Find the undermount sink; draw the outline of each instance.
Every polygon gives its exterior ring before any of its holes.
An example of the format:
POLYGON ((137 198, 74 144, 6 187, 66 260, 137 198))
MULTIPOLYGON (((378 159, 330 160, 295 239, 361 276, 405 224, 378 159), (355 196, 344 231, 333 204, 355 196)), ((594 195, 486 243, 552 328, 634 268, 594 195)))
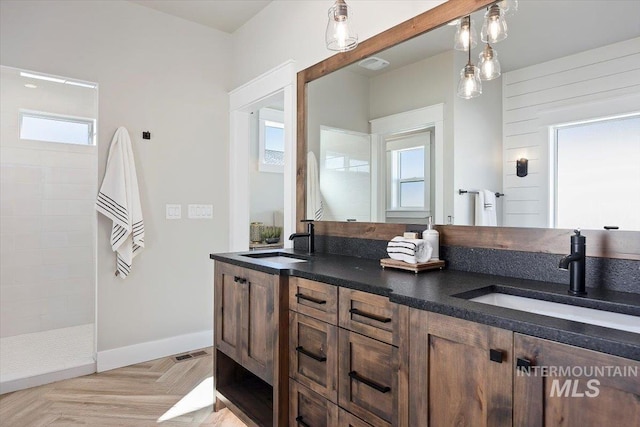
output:
POLYGON ((589 308, 524 297, 497 292, 493 292, 468 299, 471 301, 538 314, 596 325, 640 334, 640 317, 636 316, 589 308))
POLYGON ((264 261, 279 263, 292 263, 307 262, 308 260, 300 256, 285 252, 266 252, 262 253, 254 253, 241 255, 247 257, 257 259, 264 261))

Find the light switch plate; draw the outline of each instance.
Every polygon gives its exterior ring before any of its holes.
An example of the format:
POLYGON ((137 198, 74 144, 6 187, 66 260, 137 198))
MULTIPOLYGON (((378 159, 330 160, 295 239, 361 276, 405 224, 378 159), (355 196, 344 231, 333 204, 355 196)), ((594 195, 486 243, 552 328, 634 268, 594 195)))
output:
POLYGON ((166 219, 181 219, 181 205, 179 204, 166 204, 166 219))
POLYGON ((188 219, 213 219, 213 205, 207 204, 188 204, 188 219))

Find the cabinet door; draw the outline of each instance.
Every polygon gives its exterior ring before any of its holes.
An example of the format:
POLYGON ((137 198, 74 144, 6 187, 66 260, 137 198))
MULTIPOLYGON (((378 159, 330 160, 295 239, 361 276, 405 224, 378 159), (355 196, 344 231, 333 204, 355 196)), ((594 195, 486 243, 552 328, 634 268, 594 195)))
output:
POLYGON ((410 329, 411 333, 409 386, 410 390, 410 426, 430 426, 434 427, 456 425, 493 426, 512 426, 512 360, 513 332, 438 314, 412 309, 410 316, 410 329))
POLYGON ((340 329, 339 334, 339 347, 340 351, 339 370, 339 405, 375 426, 384 426, 399 425, 397 420, 399 411, 398 400, 399 353, 397 348, 390 345, 356 333, 340 329))
POLYGON ((289 333, 290 341, 289 349, 290 357, 290 376, 309 388, 337 404, 337 380, 338 358, 337 327, 298 313, 290 312, 290 329, 289 333))
POLYGON ((294 381, 290 379, 290 399, 291 405, 289 423, 290 426, 308 427, 338 427, 338 408, 336 404, 330 402, 326 399, 294 381))
POLYGON ((274 348, 277 341, 278 326, 274 312, 274 298, 275 294, 274 290, 278 287, 278 276, 271 275, 252 270, 244 269, 242 277, 244 281, 243 288, 241 310, 241 335, 242 339, 241 352, 243 366, 268 383, 273 385, 273 372, 274 348))
POLYGON ((339 408, 339 425, 342 427, 372 427, 371 425, 353 415, 341 408, 339 408))
POLYGON ((241 363, 241 342, 240 329, 242 294, 243 289, 238 283, 242 273, 241 269, 237 267, 222 263, 216 262, 215 267, 214 290, 214 302, 215 344, 217 348, 238 363, 241 363))
POLYGON ((515 333, 514 344, 514 425, 533 427, 566 425, 584 427, 613 425, 620 426, 637 426, 640 419, 640 362, 515 333))

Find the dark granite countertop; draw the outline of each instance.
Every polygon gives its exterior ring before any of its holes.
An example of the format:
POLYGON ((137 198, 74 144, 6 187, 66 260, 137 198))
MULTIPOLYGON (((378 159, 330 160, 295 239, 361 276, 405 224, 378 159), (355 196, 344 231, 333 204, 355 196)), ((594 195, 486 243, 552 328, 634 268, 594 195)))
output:
POLYGON ((383 269, 377 260, 318 253, 311 256, 292 250, 277 250, 211 254, 209 258, 269 273, 305 278, 389 297, 391 301, 419 309, 435 312, 546 339, 636 360, 640 360, 640 334, 480 303, 467 299, 492 291, 547 300, 562 303, 640 316, 640 295, 622 292, 606 291, 588 288, 588 297, 572 297, 567 294, 567 286, 554 283, 443 269, 428 271, 417 274, 407 271, 383 269), (248 256, 283 252, 309 260, 306 262, 278 263, 248 256))

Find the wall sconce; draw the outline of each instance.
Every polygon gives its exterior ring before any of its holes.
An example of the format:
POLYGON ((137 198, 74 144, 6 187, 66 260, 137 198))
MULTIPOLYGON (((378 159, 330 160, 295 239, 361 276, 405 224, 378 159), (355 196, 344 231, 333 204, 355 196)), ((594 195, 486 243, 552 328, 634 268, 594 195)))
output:
POLYGON ((516 175, 519 177, 524 177, 528 175, 528 159, 526 158, 521 158, 516 160, 516 175))

